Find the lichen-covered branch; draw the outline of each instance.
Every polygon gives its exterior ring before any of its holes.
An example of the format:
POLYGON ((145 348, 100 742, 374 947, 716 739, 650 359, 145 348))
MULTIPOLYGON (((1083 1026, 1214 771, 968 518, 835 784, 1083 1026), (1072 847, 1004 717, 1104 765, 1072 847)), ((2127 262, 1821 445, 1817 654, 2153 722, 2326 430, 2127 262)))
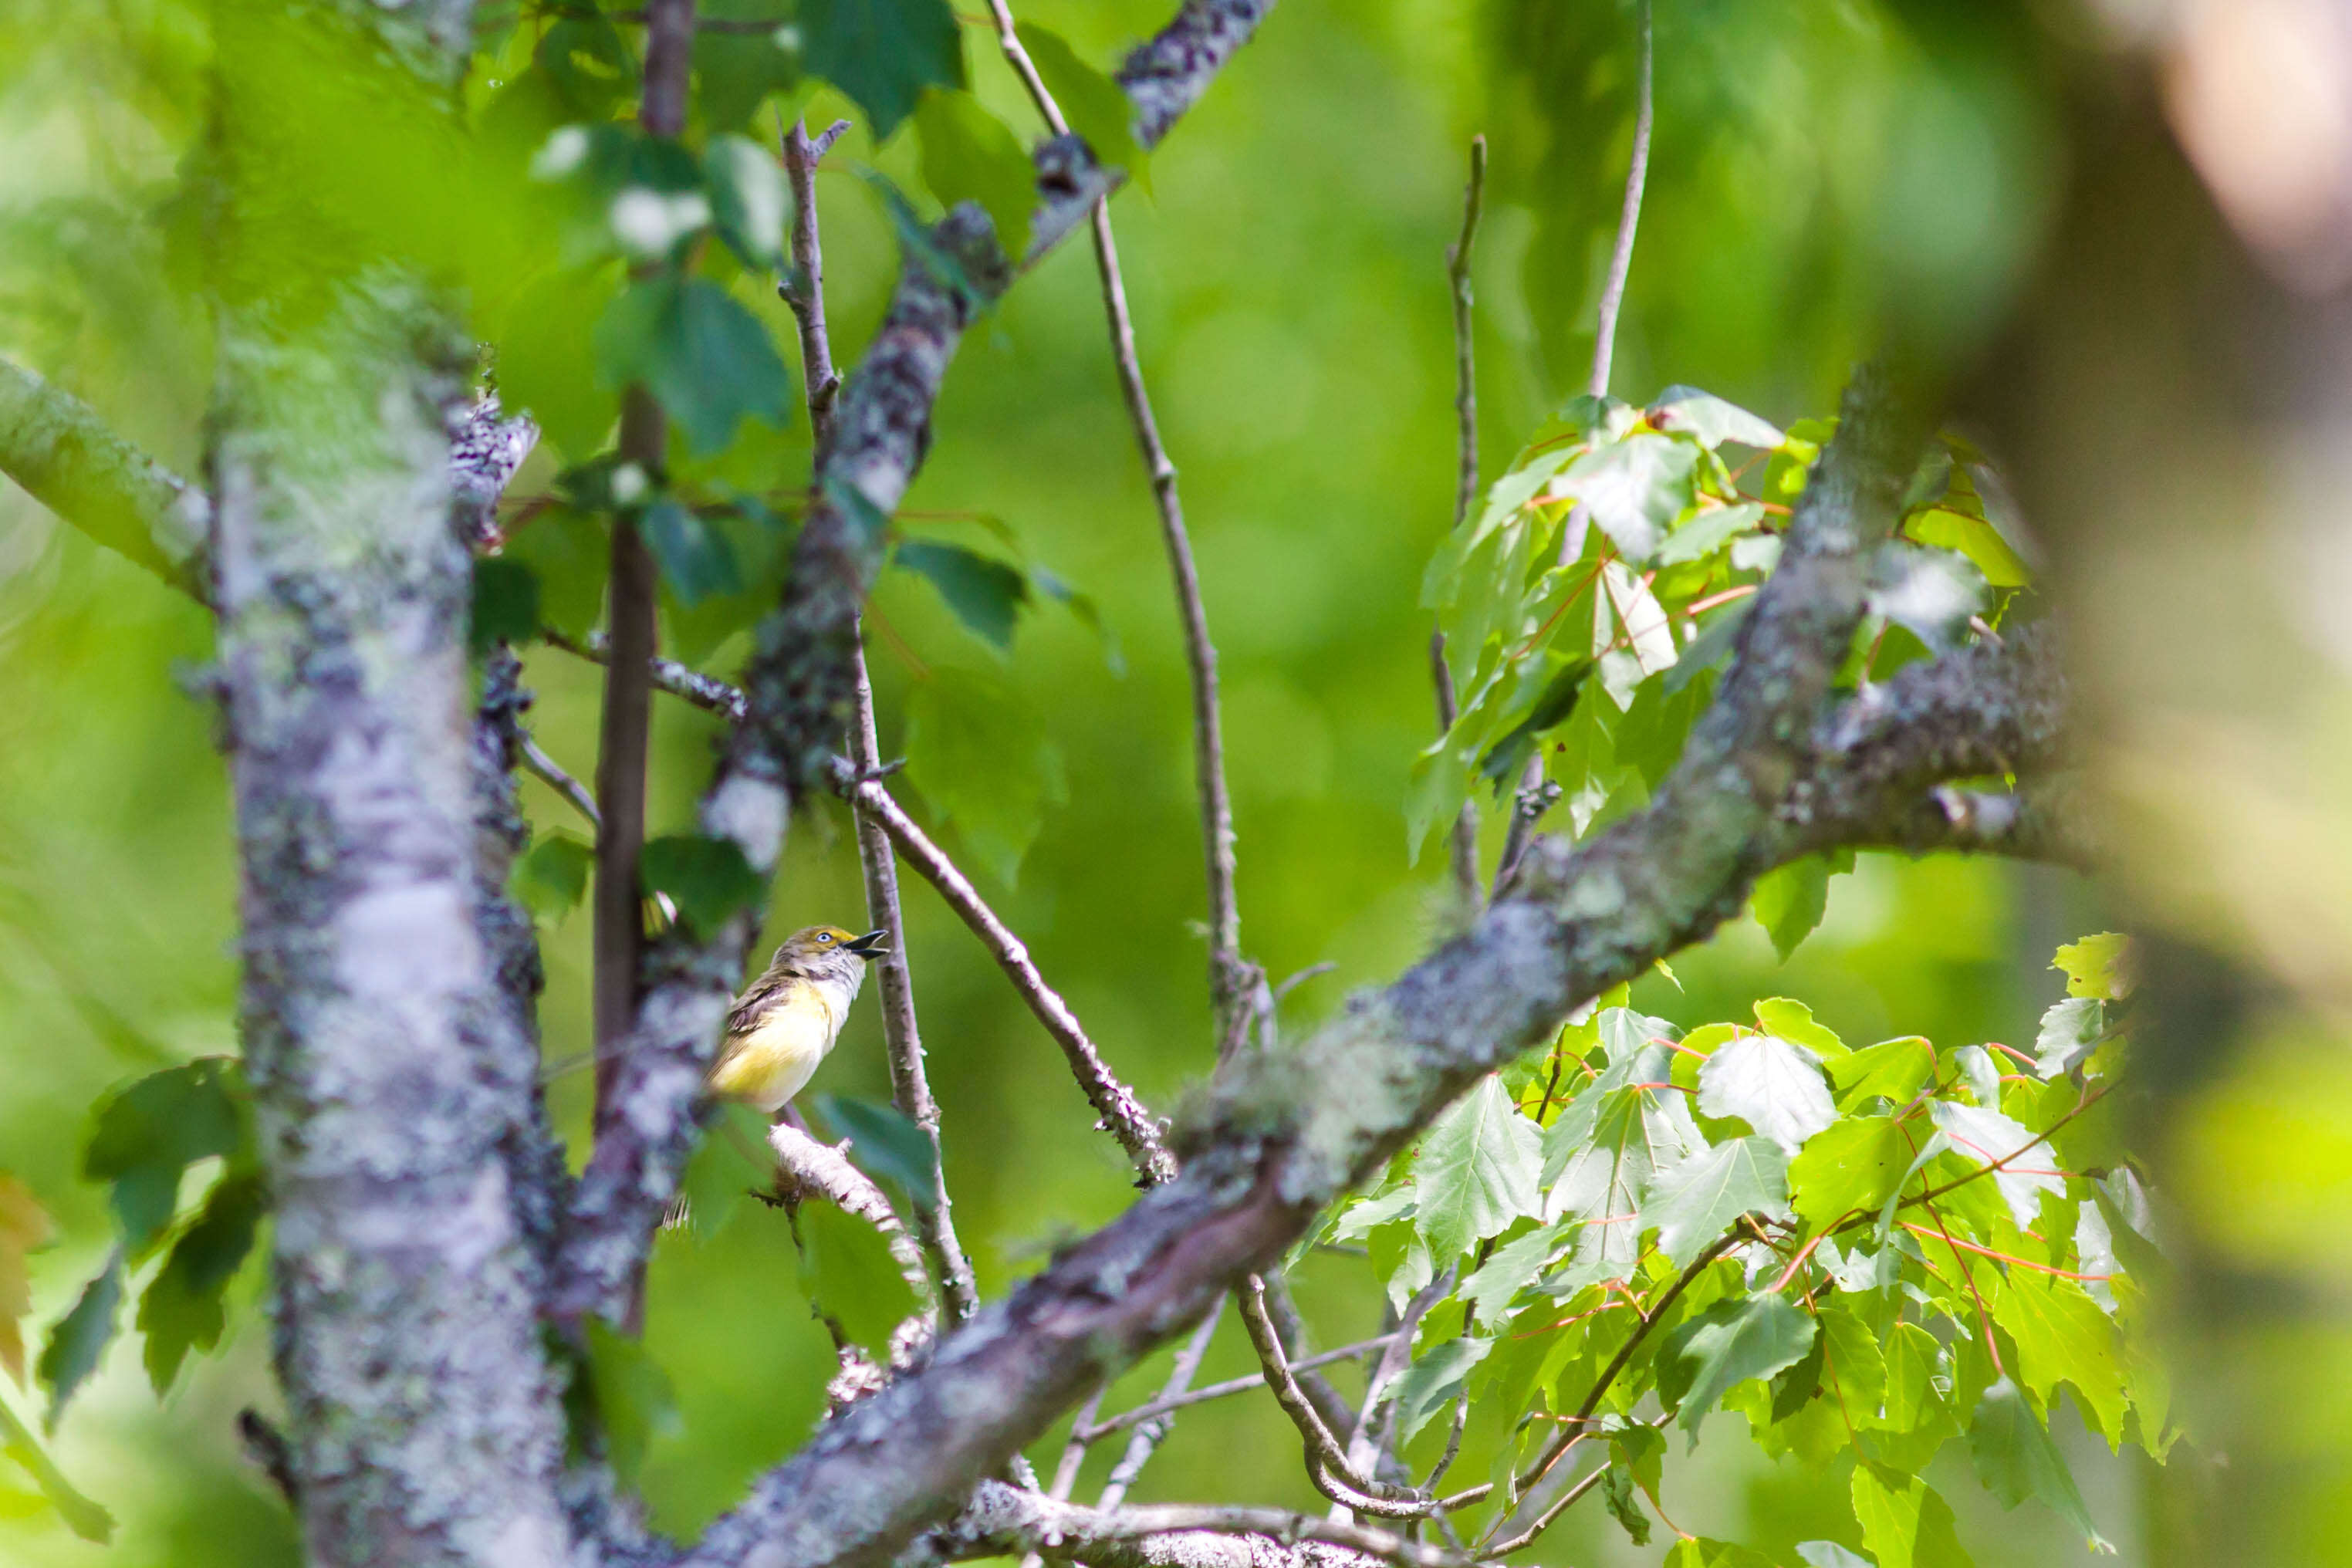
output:
MULTIPOLYGON (((740 722, 747 710, 742 691, 727 682, 703 674, 677 661, 656 656, 647 661, 648 678, 654 688, 730 721, 740 722)), ((601 665, 610 662, 611 640, 603 630, 590 631, 583 639, 575 640, 559 632, 543 629, 542 636, 548 644, 582 659, 601 665)))
MULTIPOLYGON (((844 388, 795 549, 782 603, 761 622, 743 686, 746 708, 698 813, 701 832, 730 842, 762 874, 777 864, 794 789, 823 784, 853 710, 858 614, 881 558, 883 524, 903 495, 929 444, 930 414, 952 354, 979 305, 1008 286, 1013 274, 982 211, 970 203, 954 208, 929 234, 935 256, 909 259, 864 361, 844 388)), ((691 1109, 750 942, 751 918, 745 912, 715 931, 678 933, 648 956, 651 982, 574 1204, 562 1305, 567 1312, 619 1315, 692 1142, 691 1109)), ((1139 48, 1119 78, 1137 100, 1139 139, 1154 144, 1251 34, 1273 0, 1190 0, 1160 37, 1139 48)), ((1026 262, 1055 246, 1118 180, 1071 137, 1044 143, 1036 153, 1039 197, 1026 262)))
POLYGON ((1266 1508, 1169 1505, 1089 1509, 992 1482, 985 1482, 951 1524, 925 1537, 919 1549, 899 1559, 902 1568, 1029 1551, 1052 1561, 1085 1563, 1097 1568, 1368 1568, 1379 1563, 1403 1568, 1465 1568, 1469 1558, 1375 1529, 1266 1508))
POLYGON ((209 567, 205 553, 211 510, 209 498, 124 441, 87 404, 12 361, 0 356, 0 470, 67 522, 201 601, 208 589, 209 567))
POLYGON ((843 763, 837 769, 838 783, 863 821, 872 822, 884 831, 901 857, 930 883, 991 952, 1038 1020, 1059 1045, 1084 1093, 1146 1183, 1164 1182, 1175 1173, 1175 1163, 1165 1145, 1160 1126, 1132 1091, 1110 1071, 1072 1010, 1042 976, 1020 938, 989 907, 964 875, 898 805, 882 784, 843 763))

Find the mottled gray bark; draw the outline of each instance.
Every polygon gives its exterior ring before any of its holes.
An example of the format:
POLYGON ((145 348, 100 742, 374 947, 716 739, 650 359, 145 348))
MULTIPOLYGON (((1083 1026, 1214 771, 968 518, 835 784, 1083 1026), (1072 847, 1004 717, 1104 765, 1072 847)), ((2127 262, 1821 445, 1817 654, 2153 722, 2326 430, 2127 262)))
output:
POLYGON ((1082 1561, 1097 1568, 1366 1568, 1387 1563, 1404 1568, 1456 1568, 1466 1560, 1457 1553, 1402 1540, 1381 1531, 1265 1508, 1188 1506, 1084 1507, 990 1481, 982 1484, 965 1510, 900 1559, 901 1568, 929 1568, 929 1564, 1029 1551, 1053 1562, 1082 1561))

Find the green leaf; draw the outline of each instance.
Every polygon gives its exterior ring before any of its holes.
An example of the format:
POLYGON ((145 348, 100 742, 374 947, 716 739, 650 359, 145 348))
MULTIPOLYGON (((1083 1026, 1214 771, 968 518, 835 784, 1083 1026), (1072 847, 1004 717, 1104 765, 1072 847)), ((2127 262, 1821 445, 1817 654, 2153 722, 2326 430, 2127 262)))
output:
POLYGON ((1623 1530, 1634 1546, 1644 1546, 1649 1542, 1650 1524, 1635 1500, 1635 1489, 1631 1470, 1612 1463, 1607 1467, 1601 1484, 1604 1504, 1609 1513, 1623 1530))
POLYGON ((570 506, 553 506, 531 517, 509 537, 503 549, 503 557, 525 565, 536 578, 539 624, 575 641, 583 640, 602 616, 610 560, 609 531, 601 521, 570 506))
POLYGON ((693 451, 714 454, 729 446, 742 417, 756 416, 780 427, 789 422, 791 379, 763 323, 718 285, 703 279, 683 279, 667 268, 632 283, 598 318, 593 331, 596 364, 604 384, 615 389, 639 382, 684 428, 693 451))
POLYGON ((1851 1053, 1839 1037, 1815 1020, 1807 1005, 1783 996, 1757 1000, 1752 1008, 1759 1027, 1766 1033, 1801 1047, 1827 1064, 1851 1053))
POLYGON ((123 1251, 119 1246, 111 1252, 104 1268, 84 1289, 70 1310, 51 1331, 37 1367, 37 1376, 49 1394, 49 1405, 44 1426, 53 1432, 72 1395, 97 1367, 117 1328, 123 1282, 123 1251))
MULTIPOLYGON (((1563 1243, 1570 1226, 1557 1225, 1534 1229, 1496 1248, 1487 1261, 1461 1283, 1455 1293, 1485 1320, 1492 1321, 1499 1317, 1520 1289, 1533 1282, 1563 1243)), ((1411 1198, 1412 1189, 1405 1189, 1399 1195, 1411 1198)))
POLYGON ((1701 560, 1727 544, 1730 540, 1757 527, 1764 514, 1761 503, 1739 502, 1706 511, 1675 528, 1657 552, 1654 561, 1663 566, 1701 560))
POLYGON ((1820 1387, 1828 1348, 1827 1335, 1817 1329, 1817 1332, 1808 1352, 1772 1378, 1769 1387, 1769 1420, 1774 1424, 1784 1423, 1801 1415, 1820 1387))
POLYGON ((111 1202, 129 1258, 138 1258, 170 1222, 183 1173, 188 1165, 206 1157, 236 1155, 250 1147, 246 1090, 236 1063, 226 1058, 205 1058, 141 1079, 108 1095, 99 1106, 81 1168, 86 1180, 111 1183, 111 1202))
POLYGON ((927 87, 961 88, 966 79, 960 26, 948 0, 801 0, 799 24, 802 32, 803 68, 834 83, 866 111, 877 143, 887 138, 916 107, 918 98, 927 87))
POLYGON ((550 271, 521 290, 496 341, 499 392, 507 409, 528 413, 540 424, 544 437, 575 461, 591 456, 602 445, 618 416, 613 390, 599 380, 592 337, 581 326, 600 320, 617 296, 624 277, 617 264, 586 269, 564 268, 550 271))
POLYGON ((1569 1215, 1588 1222, 1578 1247, 1579 1262, 1603 1262, 1621 1271, 1630 1268, 1642 1252, 1635 1221, 1640 1196, 1659 1167, 1674 1165, 1706 1145, 1677 1093, 1641 1086, 1669 1082, 1674 1053, 1668 1046, 1630 1042, 1625 1036, 1648 1033, 1652 1019, 1632 1026, 1627 1010, 1609 1009, 1599 1016, 1616 1037, 1609 1067, 1591 1086, 1578 1095, 1543 1133, 1548 1213, 1569 1215))
POLYGON ((1566 658, 1546 682, 1525 718, 1490 747, 1479 763, 1478 773, 1495 786, 1498 796, 1516 786, 1526 759, 1540 736, 1569 719, 1595 667, 1589 657, 1572 656, 1566 658))
POLYGON ((1971 1458, 1979 1480, 2009 1509, 2030 1495, 2044 1502, 2076 1530, 2091 1550, 2111 1552, 2116 1549, 2097 1532, 2064 1459, 2042 1423, 2014 1382, 2005 1376, 1988 1388, 1978 1404, 1968 1436, 1971 1458))
POLYGON ((19 1417, 4 1394, 0 1394, 0 1453, 23 1468, 75 1535, 84 1540, 103 1544, 110 1541, 114 1522, 109 1511, 76 1489, 41 1447, 29 1426, 19 1417))
POLYGON ((1942 1352, 1933 1336, 1916 1323, 1896 1323, 1884 1348, 1885 1383, 1882 1415, 1876 1424, 1896 1432, 1907 1432, 1932 1422, 1941 1413, 1944 1399, 1936 1381, 1942 1352))
POLYGON ((2123 1371, 2116 1355, 2116 1333, 2114 1324, 2077 1283, 2015 1267, 1998 1283, 1990 1303, 1993 1320, 2014 1341, 2018 1353, 2015 1375, 2044 1406, 2051 1402, 2060 1381, 2072 1384, 2106 1433, 2120 1432, 2126 1402, 2123 1371))
POLYGON ((1742 1215, 1757 1211, 1776 1215, 1787 1207, 1787 1157, 1769 1138, 1750 1137, 1727 1141, 1656 1173, 1643 1195, 1639 1227, 1658 1227, 1657 1247, 1676 1266, 1685 1266, 1742 1215))
POLYGON ((1774 1568, 1770 1558, 1740 1544, 1703 1537, 1684 1537, 1678 1541, 1664 1561, 1664 1568, 1774 1568))
POLYGON ((2032 571, 1990 522, 1940 506, 1913 514, 1904 524, 1904 532, 1922 544, 1958 551, 1977 567, 1990 585, 1996 588, 2018 588, 2031 585, 2032 571))
POLYGON ((1895 1122, 1885 1116, 1842 1119, 1810 1140, 1788 1167, 1794 1208, 1811 1231, 1822 1231, 1853 1212, 1874 1213, 1894 1191, 1907 1168, 1913 1153, 1895 1122))
POLYGON ((685 921, 700 933, 713 933, 739 911, 755 909, 767 900, 770 879, 751 866, 734 841, 695 835, 673 835, 649 839, 643 847, 640 867, 642 883, 646 891, 668 894, 685 921))
POLYGON ((1702 1418, 1734 1384, 1754 1378, 1768 1378, 1799 1360, 1811 1349, 1816 1331, 1813 1319, 1776 1294, 1719 1302, 1675 1329, 1660 1347, 1657 1391, 1662 1402, 1677 1412, 1677 1425, 1694 1436, 1702 1418))
POLYGON ((555 22, 534 49, 535 61, 550 77, 567 109, 583 119, 603 119, 633 93, 637 78, 636 61, 614 23, 603 16, 572 16, 555 22))
POLYGON ((973 860, 1009 887, 1015 882, 1022 858, 1041 830, 1046 804, 1060 804, 1066 793, 1061 753, 1049 738, 1041 714, 1002 682, 981 673, 941 665, 913 685, 908 700, 907 775, 938 816, 956 827, 973 860))
POLYGON ((1519 1113, 1497 1078, 1488 1074, 1439 1120, 1424 1140, 1415 1169, 1415 1202, 1418 1225, 1437 1256, 1449 1258, 1503 1230, 1518 1217, 1537 1211, 1541 1158, 1540 1133, 1532 1122, 1519 1113))
POLYGON ((1793 1157, 1809 1139, 1838 1120, 1814 1054, 1776 1036, 1757 1033, 1732 1040, 1715 1051, 1698 1071, 1698 1110, 1706 1117, 1738 1117, 1793 1157))
POLYGON ((1768 421, 1717 396, 1687 385, 1675 384, 1664 390, 1647 412, 1648 422, 1659 429, 1689 434, 1709 450, 1727 441, 1766 451, 1780 447, 1787 438, 1783 432, 1768 421))
POLYGON ((1432 1416, 1450 1403, 1461 1391, 1470 1371, 1485 1359, 1495 1344, 1491 1339, 1458 1338, 1441 1342, 1426 1352, 1398 1379, 1393 1394, 1398 1413, 1397 1443, 1408 1442, 1432 1416))
POLYGON ((209 1350, 216 1344, 226 1322, 222 1297, 251 1247, 267 1197, 258 1173, 231 1173, 217 1183, 198 1216, 181 1236, 142 1299, 135 1323, 145 1339, 143 1361, 157 1395, 168 1392, 189 1349, 209 1350))
POLYGON ((2036 1222, 2042 1193, 2064 1194, 2064 1179, 2046 1147, 2023 1125, 1998 1110, 1937 1100, 1931 1110, 1937 1125, 1963 1155, 1987 1165, 2004 1161, 1990 1175, 2021 1229, 2031 1229, 2036 1222))
POLYGON ((2069 996, 2116 1001, 2129 994, 2132 985, 2128 939, 2113 931, 2086 937, 2074 943, 2058 947, 2052 967, 2067 974, 2069 996))
POLYGON ((739 592, 745 586, 731 547, 724 535, 700 516, 672 498, 663 496, 646 508, 637 519, 637 527, 664 579, 682 607, 690 608, 709 598, 739 592))
POLYGON ((1019 612, 1029 601, 1029 583, 1021 572, 1010 564, 955 545, 928 541, 907 541, 893 551, 894 563, 929 580, 963 626, 1001 652, 1010 652, 1019 612))
POLYGON ((705 178, 711 200, 714 220, 720 237, 750 268, 775 268, 782 259, 789 198, 784 174, 775 157, 757 143, 737 134, 713 136, 703 156, 705 178))
POLYGON ((840 1322, 845 1331, 880 1364, 887 1364, 890 1335, 897 1325, 916 1309, 916 1299, 882 1237, 871 1226, 821 1200, 802 1205, 796 1221, 801 1240, 800 1276, 802 1291, 825 1313, 840 1322))
POLYGON ((540 590, 536 574, 522 562, 504 557, 484 557, 474 560, 468 641, 471 653, 478 658, 499 641, 519 646, 534 638, 540 626, 540 590))
POLYGON ((1857 1463, 1850 1483, 1853 1508, 1867 1546, 1880 1568, 1972 1568, 1971 1561, 1958 1542, 1949 1505, 1925 1481, 1866 1460, 1857 1463))
POLYGON ((699 9, 713 19, 777 21, 779 29, 747 33, 698 28, 692 45, 692 68, 698 88, 697 101, 706 123, 715 131, 730 131, 745 127, 770 94, 790 90, 799 80, 798 47, 787 49, 780 40, 782 26, 790 20, 792 5, 770 0, 752 0, 748 4, 712 4, 708 0, 699 9))
POLYGON ((927 1210, 934 1205, 939 1188, 939 1153, 930 1133, 890 1105, 844 1096, 818 1096, 817 1106, 831 1125, 850 1139, 853 1161, 870 1176, 892 1181, 914 1205, 927 1210))
POLYGON ((555 830, 538 836, 528 851, 517 859, 509 879, 509 889, 518 901, 538 920, 551 923, 559 921, 580 903, 584 895, 594 863, 593 845, 564 830, 555 830))
POLYGON ((1779 956, 1784 963, 1806 936, 1818 927, 1826 910, 1831 865, 1826 856, 1810 855, 1778 868, 1757 879, 1751 900, 1751 913, 1769 935, 1779 956))
POLYGON ((1001 251, 1016 266, 1025 256, 1032 214, 1038 199, 1033 158, 1012 130, 967 92, 933 88, 923 92, 915 112, 924 182, 943 205, 950 207, 965 200, 976 202, 990 216, 1001 251))
POLYGON ((1800 1558, 1809 1568, 1874 1568, 1870 1560, 1847 1548, 1830 1541, 1813 1541, 1798 1543, 1796 1549, 1800 1558))
POLYGON ((2052 1005, 2042 1016, 2036 1041, 2036 1069, 2044 1079, 2055 1079, 2072 1071, 2091 1056, 2105 1037, 2105 1004, 2098 999, 2073 994, 2052 1005))
POLYGON ((1828 1305, 1818 1309, 1816 1317, 1825 1351, 1823 1376, 1848 1418, 1865 1422, 1879 1411, 1885 1393, 1887 1375, 1883 1349, 1876 1333, 1859 1316, 1841 1306, 1828 1305))
POLYGON ((654 1437, 674 1436, 682 1429, 670 1381, 640 1340, 614 1331, 593 1316, 586 1320, 585 1369, 598 1428, 603 1436, 604 1455, 624 1485, 635 1486, 654 1437))
POLYGON ((5 1172, 0 1172, 0 1373, 23 1384, 25 1351, 18 1321, 31 1309, 29 1273, 26 1255, 46 1244, 52 1235, 53 1226, 27 1186, 5 1172))
POLYGON ((751 1193, 773 1186, 774 1168, 765 1154, 766 1118, 751 1107, 722 1100, 711 1108, 709 1121, 697 1143, 680 1180, 679 1194, 684 1226, 697 1241, 706 1243, 722 1232, 751 1193))
POLYGON ((1655 554, 1674 520, 1695 504, 1698 447, 1661 435, 1639 432, 1586 453, 1563 470, 1561 487, 1581 502, 1630 563, 1645 563, 1655 554))
POLYGON ((1074 133, 1085 141, 1098 163, 1122 169, 1149 193, 1150 188, 1147 153, 1132 134, 1133 103, 1114 79, 1083 60, 1063 37, 1041 25, 1024 21, 1015 32, 1074 133))
POLYGON ((1832 1057, 1825 1064, 1835 1087, 1840 1108, 1849 1110, 1871 1099, 1885 1098, 1899 1108, 1906 1106, 1932 1079, 1937 1066, 1936 1050, 1927 1039, 1915 1036, 1885 1041, 1841 1058, 1832 1057))

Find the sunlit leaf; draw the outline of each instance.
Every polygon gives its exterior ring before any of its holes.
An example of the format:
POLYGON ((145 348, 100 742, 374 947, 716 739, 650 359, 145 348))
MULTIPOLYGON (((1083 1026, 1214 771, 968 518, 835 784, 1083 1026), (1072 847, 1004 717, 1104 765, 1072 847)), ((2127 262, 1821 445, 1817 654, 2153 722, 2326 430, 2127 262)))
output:
POLYGON ((1908 1104, 1933 1078, 1937 1064, 1936 1051, 1929 1042, 1918 1037, 1906 1037, 1862 1048, 1844 1058, 1832 1058, 1824 1063, 1837 1089, 1841 1108, 1849 1110, 1869 1100, 1881 1097, 1894 1102, 1897 1110, 1908 1104))
POLYGON ((1676 1266, 1686 1264, 1741 1215, 1756 1211, 1773 1215, 1786 1210, 1788 1162, 1779 1146, 1767 1137, 1731 1139, 1655 1173, 1642 1201, 1641 1227, 1657 1226, 1659 1249, 1676 1266))
POLYGON ((1811 1138, 1788 1168, 1795 1210, 1811 1229, 1822 1230, 1853 1212, 1874 1213, 1893 1193, 1914 1155, 1896 1123, 1886 1117, 1845 1118, 1811 1138))
POLYGON ((1541 1161, 1540 1134, 1533 1123, 1520 1114, 1498 1079, 1490 1075, 1483 1079, 1434 1124, 1423 1142, 1414 1173, 1417 1222, 1438 1256, 1454 1256, 1538 1209, 1541 1161))
POLYGON ((2067 974, 2069 996, 2116 1001, 2127 995, 2133 988, 2128 939, 2107 931, 2057 948, 2052 967, 2067 974))
POLYGON ((1701 512, 1695 518, 1675 529, 1654 557, 1661 566, 1697 561, 1726 546, 1735 537, 1754 529, 1765 515, 1760 503, 1740 502, 1701 512))
POLYGON ((1990 586, 1997 588, 2018 588, 2031 585, 2032 571, 1990 522, 1943 507, 1914 513, 1904 524, 1904 532, 1920 543, 1958 551, 1975 565, 1990 586))
POLYGON ((2069 995, 2046 1009, 2040 1022, 2036 1041, 2036 1070, 2045 1079, 2055 1079, 2071 1072, 2090 1057, 2105 1037, 2105 1004, 2092 997, 2069 995))
POLYGON ((2112 1553, 2115 1548, 2097 1532, 2065 1461, 2039 1416, 2013 1382, 2004 1377, 1987 1389, 1978 1404, 1969 1432, 1969 1451, 1979 1480, 2008 1508, 2031 1496, 2043 1501, 2077 1531, 2090 1549, 2112 1553))
POLYGON ((109 1511, 76 1489, 46 1453, 28 1425, 15 1411, 5 1390, 0 1390, 0 1455, 15 1462, 29 1474, 43 1495, 79 1538, 103 1544, 110 1540, 114 1521, 109 1511))
POLYGON ((2106 1432, 2120 1432, 2126 1400, 2122 1370, 2117 1359, 2116 1326, 2076 1282, 2016 1267, 1990 1291, 1993 1321, 2013 1339, 2018 1352, 2017 1378, 2046 1407, 2062 1381, 2073 1386, 2106 1432))
POLYGON ((1659 429, 1688 433, 1708 449, 1728 441, 1764 451, 1780 447, 1786 438, 1784 433, 1766 420, 1719 397, 1690 386, 1676 384, 1664 390, 1647 412, 1648 422, 1659 429))
POLYGON ((1771 1035, 1755 1034, 1728 1042, 1712 1054, 1699 1073, 1698 1109, 1708 1117, 1738 1117, 1757 1132, 1774 1141, 1789 1154, 1795 1155, 1809 1138, 1837 1120, 1819 1063, 1811 1052, 1771 1035))
POLYGON ((2041 1193, 2064 1194, 2064 1181, 2047 1151, 2023 1125, 1998 1110, 1938 1100, 1932 1105, 1936 1124, 1963 1153, 1985 1165, 1998 1165, 1990 1177, 2010 1206, 2020 1229, 2032 1228, 2038 1215, 2041 1193))
POLYGON ((1647 563, 1659 548, 1675 519, 1695 504, 1698 447, 1664 436, 1639 432, 1596 448, 1578 458, 1561 476, 1561 487, 1582 503, 1628 562, 1647 563))
POLYGON ((1392 1396, 1398 1411, 1397 1442, 1407 1442, 1433 1416, 1458 1396, 1468 1374, 1493 1349, 1493 1340, 1475 1338, 1457 1338, 1442 1342, 1426 1352, 1398 1379, 1392 1396))
POLYGON ((1767 1378, 1799 1360, 1811 1348, 1815 1332, 1814 1320, 1780 1296, 1764 1296, 1719 1302, 1671 1331, 1659 1350, 1658 1394, 1667 1407, 1677 1411, 1677 1425, 1694 1435, 1702 1418, 1733 1384, 1753 1378, 1767 1378))

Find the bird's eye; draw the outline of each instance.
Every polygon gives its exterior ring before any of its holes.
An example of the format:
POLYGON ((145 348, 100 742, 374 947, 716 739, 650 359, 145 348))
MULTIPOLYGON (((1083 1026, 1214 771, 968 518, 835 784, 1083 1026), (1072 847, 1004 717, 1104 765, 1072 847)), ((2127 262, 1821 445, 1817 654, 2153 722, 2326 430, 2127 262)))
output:
POLYGON ((835 940, 829 932, 820 932, 816 940, 821 943, 829 944, 835 940))

